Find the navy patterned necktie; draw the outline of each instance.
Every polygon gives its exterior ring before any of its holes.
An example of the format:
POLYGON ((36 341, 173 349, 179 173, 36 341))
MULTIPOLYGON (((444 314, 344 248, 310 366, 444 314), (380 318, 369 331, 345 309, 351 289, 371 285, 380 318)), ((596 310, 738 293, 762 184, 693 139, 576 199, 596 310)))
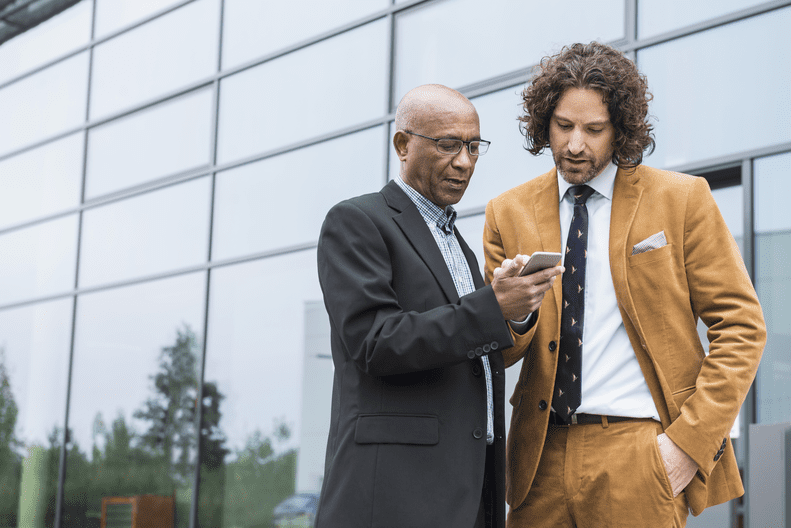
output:
POLYGON ((575 199, 573 214, 565 250, 564 274, 562 280, 562 306, 560 347, 552 406, 556 413, 568 423, 581 402, 581 374, 582 358, 586 259, 587 254, 588 218, 586 202, 595 190, 586 185, 569 187, 568 193, 575 199))

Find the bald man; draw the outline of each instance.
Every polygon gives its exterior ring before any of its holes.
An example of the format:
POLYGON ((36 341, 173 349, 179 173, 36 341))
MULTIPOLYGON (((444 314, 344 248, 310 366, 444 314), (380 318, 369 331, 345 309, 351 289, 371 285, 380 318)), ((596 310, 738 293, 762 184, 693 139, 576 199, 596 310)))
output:
POLYGON ((329 210, 318 243, 318 272, 331 325, 331 347, 335 368, 330 429, 321 499, 316 520, 317 528, 389 527, 394 528, 479 528, 504 526, 504 369, 501 351, 513 344, 506 320, 521 320, 537 308, 560 267, 524 278, 514 277, 523 262, 508 262, 498 270, 491 286, 484 286, 476 258, 454 226, 456 214, 451 205, 461 200, 479 157, 486 152, 489 143, 481 139, 477 111, 462 94, 441 85, 426 85, 410 91, 398 105, 393 142, 400 164, 400 175, 378 192, 344 201, 329 210))

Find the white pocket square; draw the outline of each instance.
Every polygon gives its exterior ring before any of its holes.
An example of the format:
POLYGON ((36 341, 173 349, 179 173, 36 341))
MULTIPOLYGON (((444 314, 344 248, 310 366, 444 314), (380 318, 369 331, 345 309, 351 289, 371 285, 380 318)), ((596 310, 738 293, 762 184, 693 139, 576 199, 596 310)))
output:
POLYGON ((664 231, 661 231, 640 242, 633 247, 632 255, 635 255, 643 253, 666 246, 667 242, 664 231))

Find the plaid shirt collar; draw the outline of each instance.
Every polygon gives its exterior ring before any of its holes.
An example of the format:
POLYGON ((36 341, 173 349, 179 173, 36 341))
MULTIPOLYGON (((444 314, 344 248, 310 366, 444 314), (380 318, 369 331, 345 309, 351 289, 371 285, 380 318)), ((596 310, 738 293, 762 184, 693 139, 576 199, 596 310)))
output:
POLYGON ((426 198, 401 179, 398 175, 394 180, 399 187, 403 190, 416 206, 421 215, 429 226, 435 225, 441 229, 444 233, 449 234, 453 233, 457 213, 453 207, 448 205, 444 210, 426 198))

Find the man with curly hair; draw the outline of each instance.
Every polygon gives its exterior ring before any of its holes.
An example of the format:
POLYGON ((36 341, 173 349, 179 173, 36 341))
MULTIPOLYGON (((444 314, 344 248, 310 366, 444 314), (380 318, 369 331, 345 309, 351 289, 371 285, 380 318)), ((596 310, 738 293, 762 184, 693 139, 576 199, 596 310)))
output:
POLYGON ((597 42, 570 46, 542 61, 539 72, 523 92, 522 124, 528 151, 535 155, 550 147, 556 168, 493 199, 487 206, 484 239, 487 281, 535 251, 562 252, 565 271, 545 296, 541 307, 512 329, 515 346, 502 352, 507 366, 524 359, 512 401, 513 413, 507 448, 508 527, 684 527, 688 515, 742 495, 743 489, 729 433, 756 373, 766 338, 762 312, 738 249, 714 201, 705 179, 642 166, 642 154, 655 146, 647 116, 650 95, 645 78, 621 52, 597 42), (695 328, 699 317, 708 327, 709 349, 705 352, 695 328))

